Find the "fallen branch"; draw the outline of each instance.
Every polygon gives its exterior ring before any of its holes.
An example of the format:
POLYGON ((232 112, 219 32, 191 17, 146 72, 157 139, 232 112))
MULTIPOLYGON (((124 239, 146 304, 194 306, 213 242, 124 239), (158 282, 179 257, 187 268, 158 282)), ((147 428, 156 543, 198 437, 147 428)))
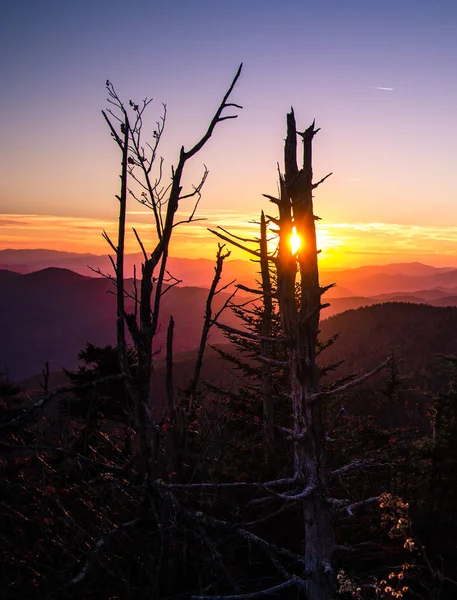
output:
POLYGON ((255 592, 242 594, 232 595, 199 596, 191 596, 191 600, 251 600, 262 597, 269 596, 270 594, 274 594, 284 589, 294 586, 301 588, 305 588, 305 581, 295 576, 285 582, 269 588, 255 592))

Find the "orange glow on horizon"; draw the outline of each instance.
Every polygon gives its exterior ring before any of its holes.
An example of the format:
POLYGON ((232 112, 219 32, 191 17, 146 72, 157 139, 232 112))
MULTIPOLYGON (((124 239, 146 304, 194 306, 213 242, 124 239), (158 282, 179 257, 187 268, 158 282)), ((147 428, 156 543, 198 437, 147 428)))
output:
MULTIPOLYGON (((378 265, 402 262, 420 262, 436 266, 457 266, 457 226, 424 226, 386 223, 327 223, 317 224, 317 246, 322 252, 319 256, 320 268, 328 269, 351 268, 366 265, 378 265)), ((109 254, 109 249, 100 232, 106 230, 112 239, 116 240, 118 222, 115 218, 99 219, 29 214, 0 214, 0 249, 44 249, 103 255, 109 254)), ((176 228, 170 250, 170 256, 193 259, 204 258, 213 260, 217 249, 217 240, 206 228, 221 225, 240 237, 252 238, 259 234, 252 222, 254 214, 220 211, 208 211, 202 215, 208 220, 176 228)), ((140 252, 131 228, 136 227, 148 250, 156 243, 149 213, 133 212, 129 214, 126 241, 126 253, 140 252)), ((298 251, 299 236, 293 231, 289 242, 292 254, 298 251)), ((241 250, 232 247, 231 259, 249 260, 248 256, 241 250)), ((269 240, 269 250, 274 253, 277 240, 269 240)))

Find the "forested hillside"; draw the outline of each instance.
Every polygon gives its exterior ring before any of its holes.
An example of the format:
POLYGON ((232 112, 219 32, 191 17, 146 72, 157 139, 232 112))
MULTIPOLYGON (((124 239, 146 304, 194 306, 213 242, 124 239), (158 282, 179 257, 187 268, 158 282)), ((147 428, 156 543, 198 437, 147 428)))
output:
POLYGON ((321 322, 321 339, 325 340, 338 332, 339 337, 335 344, 325 352, 325 359, 330 362, 344 360, 339 372, 346 374, 360 370, 370 370, 392 353, 401 361, 401 371, 410 378, 411 387, 419 386, 423 390, 436 390, 442 386, 443 355, 457 354, 457 307, 436 307, 419 304, 389 302, 364 308, 344 312, 321 322))

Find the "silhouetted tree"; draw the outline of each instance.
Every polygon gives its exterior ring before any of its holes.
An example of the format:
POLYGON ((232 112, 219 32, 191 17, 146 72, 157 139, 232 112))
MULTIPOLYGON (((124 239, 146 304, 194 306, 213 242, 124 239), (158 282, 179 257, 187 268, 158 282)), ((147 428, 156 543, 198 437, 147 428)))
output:
POLYGON ((153 363, 153 341, 157 331, 162 296, 176 283, 167 270, 167 263, 171 238, 175 227, 184 222, 192 222, 201 196, 201 191, 208 174, 206 167, 199 183, 188 193, 183 192, 182 180, 186 165, 208 142, 218 124, 224 120, 236 118, 236 115, 223 115, 225 109, 240 106, 228 100, 240 75, 241 64, 230 86, 209 125, 207 130, 197 143, 188 150, 181 146, 178 164, 172 168, 170 184, 163 183, 163 159, 157 159, 158 148, 164 130, 166 115, 166 108, 153 133, 152 142, 143 141, 144 114, 151 101, 146 99, 140 104, 129 101, 130 109, 122 102, 111 83, 107 80, 108 102, 115 108, 103 111, 103 115, 122 154, 119 201, 119 223, 117 244, 113 243, 105 231, 103 235, 115 253, 115 258, 112 262, 115 273, 117 304, 117 347, 122 373, 125 377, 125 384, 134 412, 135 429, 137 434, 138 452, 144 473, 150 478, 157 477, 158 447, 159 428, 152 415, 150 403, 150 386, 153 363), (128 313, 125 308, 124 257, 127 200, 129 194, 152 212, 157 241, 151 252, 147 252, 138 232, 134 232, 143 253, 143 260, 139 292, 134 284, 134 312, 128 313), (137 364, 135 376, 131 374, 126 356, 125 323, 131 336, 137 355, 137 364), (181 203, 188 199, 194 199, 195 203, 189 217, 177 222, 176 217, 181 203), (136 183, 140 191, 136 192, 128 182, 136 183))
MULTIPOLYGON (((293 489, 281 495, 290 502, 298 502, 303 512, 304 570, 307 579, 302 584, 307 598, 314 600, 327 600, 334 596, 336 583, 335 562, 336 550, 334 505, 341 505, 340 501, 330 498, 328 487, 331 476, 325 465, 325 432, 323 426, 323 404, 328 396, 336 395, 367 378, 386 366, 385 362, 366 376, 323 392, 319 387, 319 371, 316 360, 318 345, 318 328, 322 294, 329 288, 320 288, 319 281, 315 225, 316 218, 313 208, 313 192, 328 176, 313 184, 312 157, 312 142, 317 131, 313 123, 304 133, 297 132, 294 114, 292 110, 287 116, 287 134, 285 144, 285 173, 279 177, 280 194, 278 198, 269 195, 265 196, 278 207, 280 217, 271 219, 277 225, 279 238, 277 254, 268 254, 263 246, 260 252, 240 243, 237 237, 227 232, 213 231, 217 236, 243 249, 260 259, 267 260, 274 266, 277 282, 276 292, 281 320, 281 335, 270 342, 283 343, 287 351, 286 361, 276 361, 266 356, 260 356, 261 361, 281 367, 286 370, 293 417, 293 428, 286 430, 294 446, 293 489), (303 139, 303 157, 301 169, 297 163, 297 134, 303 139), (291 249, 291 239, 294 234, 301 243, 297 248, 291 249), (297 272, 300 281, 297 289, 297 272)), ((339 470, 339 475, 359 466, 358 462, 339 470)), ((346 505, 345 510, 351 512, 351 507, 346 505)))

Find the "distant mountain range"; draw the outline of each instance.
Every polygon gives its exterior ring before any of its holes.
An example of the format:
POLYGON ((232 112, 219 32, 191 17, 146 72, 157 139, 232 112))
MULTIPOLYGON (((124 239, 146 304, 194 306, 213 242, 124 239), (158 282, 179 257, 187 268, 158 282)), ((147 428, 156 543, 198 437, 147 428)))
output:
MULTIPOLYGON (((439 268, 417 263, 400 263, 378 266, 365 266, 353 269, 334 269, 321 271, 321 281, 323 285, 336 282, 337 286, 328 292, 326 298, 344 298, 358 296, 364 297, 401 292, 412 292, 437 288, 457 288, 457 269, 447 267, 439 268)), ((24 273, 28 273, 49 267, 65 268, 89 277, 97 276, 89 267, 107 273, 111 273, 112 269, 108 256, 101 256, 93 254, 80 254, 40 249, 8 250, 0 250, 0 269, 24 273)), ((214 263, 212 259, 192 259, 171 257, 168 264, 170 272, 181 281, 183 286, 208 287, 212 279, 214 263)), ((225 262, 223 278, 225 282, 235 279, 242 284, 251 286, 257 275, 259 265, 247 260, 229 260, 225 262)), ((139 253, 125 255, 126 277, 133 277, 133 265, 139 273, 143 256, 139 253)))
MULTIPOLYGON (((63 367, 71 369, 77 367, 77 354, 89 342, 101 346, 115 343, 115 326, 116 304, 112 283, 104 278, 86 277, 66 269, 49 268, 28 274, 19 274, 9 271, 0 271, 0 283, 2 287, 0 298, 0 371, 6 371, 11 379, 19 380, 41 371, 44 362, 49 360, 50 370, 59 370, 63 367)), ((199 343, 208 289, 196 287, 173 287, 163 297, 156 346, 157 351, 164 347, 169 317, 173 315, 175 322, 175 333, 174 350, 178 353, 195 348, 199 343)), ((211 332, 211 344, 226 341, 220 330, 214 328, 211 332)), ((214 309, 219 310, 228 297, 228 293, 222 292, 215 297, 214 309)), ((227 310, 223 319, 228 325, 237 326, 237 320, 231 311, 227 310)), ((127 310, 132 310, 132 300, 127 300, 127 310)), ((127 280, 126 289, 132 288, 132 280, 127 280)), ((247 297, 240 297, 240 302, 246 301, 247 297)))
MULTIPOLYGON (((29 273, 49 267, 65 268, 89 277, 95 277, 99 276, 92 269, 99 269, 104 273, 112 274, 113 270, 108 255, 82 254, 38 249, 36 250, 0 250, 0 269, 10 270, 22 273, 29 273)), ((199 259, 177 258, 169 257, 168 262, 168 270, 181 281, 183 286, 209 287, 214 274, 214 267, 215 261, 211 259, 199 259)), ((257 265, 249 261, 227 259, 224 265, 223 279, 226 283, 236 278, 238 283, 251 284, 258 270, 257 265)), ((125 276, 133 278, 135 264, 137 268, 137 273, 141 273, 141 265, 143 257, 141 253, 134 253, 125 255, 125 276)))
MULTIPOLYGON (((7 251, 0 251, 0 263, 10 268, 0 270, 0 371, 6 371, 11 379, 20 380, 40 372, 44 362, 49 361, 51 370, 77 367, 77 353, 89 342, 100 346, 115 342, 115 298, 112 284, 104 278, 85 275, 66 269, 51 267, 27 273, 18 272, 25 264, 32 265, 52 262, 73 261, 80 265, 90 257, 94 260, 100 258, 93 255, 78 255, 41 250, 7 251)), ((346 311, 388 302, 407 302, 408 311, 412 311, 411 304, 427 304, 433 307, 457 306, 457 269, 440 269, 417 263, 406 263, 339 271, 323 272, 320 277, 323 284, 335 281, 339 284, 334 295, 326 294, 325 299, 332 303, 322 313, 324 331, 327 326, 325 319, 346 311)), ((209 260, 170 259, 175 269, 181 269, 183 284, 172 289, 164 296, 157 340, 157 350, 164 346, 167 326, 170 315, 175 318, 175 354, 193 350, 199 342, 207 293, 205 287, 184 285, 188 281, 209 285, 213 272, 213 262, 209 260)), ((242 261, 228 261, 231 270, 229 279, 239 275, 252 285, 256 265, 242 261)), ((213 329, 210 343, 225 343, 226 339, 219 330, 213 329)), ((231 311, 226 311, 223 321, 232 326, 239 324, 231 311)), ((215 308, 218 309, 227 298, 227 293, 221 293, 216 298, 215 308)), ((354 321, 354 332, 363 326, 354 321)), ((127 280, 126 285, 132 287, 132 280, 127 280)))
POLYGON ((337 281, 337 285, 349 288, 352 296, 357 295, 370 296, 403 292, 414 292, 418 290, 427 290, 437 288, 457 288, 457 269, 439 268, 432 267, 418 263, 396 264, 379 267, 365 267, 342 271, 322 272, 321 279, 326 285, 330 280, 337 281))

